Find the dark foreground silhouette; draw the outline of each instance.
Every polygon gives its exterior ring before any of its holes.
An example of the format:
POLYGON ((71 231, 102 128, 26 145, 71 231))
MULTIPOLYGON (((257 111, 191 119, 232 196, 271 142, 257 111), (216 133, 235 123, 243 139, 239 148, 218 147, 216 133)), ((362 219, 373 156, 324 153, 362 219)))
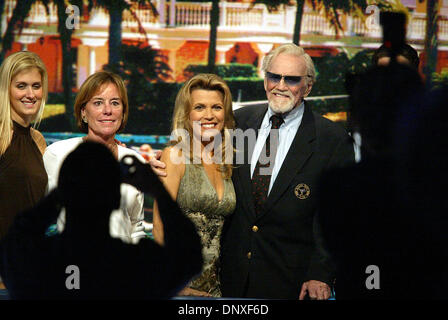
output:
POLYGON ((16 218, 9 232, 0 245, 1 254, 0 265, 1 275, 12 299, 125 299, 168 298, 173 296, 195 275, 201 271, 202 261, 200 240, 192 223, 182 214, 150 167, 140 162, 134 157, 125 157, 119 165, 107 148, 98 144, 85 142, 67 157, 62 166, 57 189, 46 197, 33 209, 20 213, 16 218), (127 244, 118 239, 111 238, 109 234, 109 218, 112 210, 118 208, 120 201, 120 182, 132 184, 137 188, 154 196, 158 202, 161 215, 165 228, 165 243, 163 247, 148 239, 142 239, 137 245, 127 244), (67 219, 66 228, 63 233, 52 237, 45 236, 45 230, 58 216, 62 205, 66 208, 67 219))

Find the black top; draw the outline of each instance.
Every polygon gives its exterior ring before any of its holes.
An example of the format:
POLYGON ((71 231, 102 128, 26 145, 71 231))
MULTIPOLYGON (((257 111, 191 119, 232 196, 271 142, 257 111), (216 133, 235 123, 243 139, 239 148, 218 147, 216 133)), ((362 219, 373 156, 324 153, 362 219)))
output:
POLYGON ((31 136, 31 127, 24 127, 13 121, 13 136, 10 145, 2 156, 0 156, 0 239, 4 237, 16 214, 33 206, 44 196, 48 178, 44 166, 42 158, 42 154, 31 136))

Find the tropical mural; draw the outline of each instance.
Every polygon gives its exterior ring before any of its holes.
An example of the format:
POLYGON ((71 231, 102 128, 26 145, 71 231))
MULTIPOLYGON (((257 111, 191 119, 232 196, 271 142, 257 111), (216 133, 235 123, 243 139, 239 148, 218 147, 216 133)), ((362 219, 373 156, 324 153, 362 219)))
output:
POLYGON ((38 1, 6 0, 0 1, 1 41, 0 60, 15 51, 26 50, 38 52, 48 68, 50 97, 40 129, 50 142, 78 134, 73 119, 73 101, 79 87, 90 74, 101 69, 111 70, 121 75, 127 84, 131 107, 129 122, 120 138, 126 143, 136 146, 150 144, 157 148, 162 148, 170 132, 169 123, 176 93, 184 81, 198 72, 214 72, 224 78, 231 87, 235 108, 265 100, 261 68, 263 57, 274 47, 287 42, 299 43, 313 58, 319 76, 309 99, 315 110, 335 121, 346 121, 347 101, 345 87, 346 74, 360 71, 369 67, 373 50, 382 44, 382 34, 379 19, 379 11, 401 11, 407 16, 406 41, 418 51, 421 57, 420 71, 431 85, 437 85, 448 78, 448 1, 444 0, 377 0, 242 0, 236 1, 134 0, 42 0, 38 1))

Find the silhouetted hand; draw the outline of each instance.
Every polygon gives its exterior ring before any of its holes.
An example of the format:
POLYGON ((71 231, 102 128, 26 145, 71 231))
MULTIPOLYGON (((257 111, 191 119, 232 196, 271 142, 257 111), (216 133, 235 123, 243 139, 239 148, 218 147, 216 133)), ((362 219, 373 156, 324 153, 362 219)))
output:
POLYGON ((62 196, 58 188, 54 188, 56 189, 51 190, 45 197, 43 201, 45 204, 50 206, 55 210, 59 212, 63 208, 63 204, 62 196))
POLYGON ((157 176, 153 171, 150 165, 143 163, 134 156, 132 155, 128 155, 123 157, 120 163, 122 178, 122 182, 132 185, 143 192, 148 193, 156 197, 158 196, 160 191, 165 189, 157 176))

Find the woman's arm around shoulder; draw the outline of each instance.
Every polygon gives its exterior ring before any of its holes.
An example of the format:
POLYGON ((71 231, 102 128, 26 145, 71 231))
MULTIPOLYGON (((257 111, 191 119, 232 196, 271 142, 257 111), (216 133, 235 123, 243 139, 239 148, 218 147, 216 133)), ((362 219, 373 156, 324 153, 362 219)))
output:
POLYGON ((168 147, 163 150, 161 157, 161 161, 166 164, 167 177, 160 177, 160 179, 171 196, 175 200, 176 200, 180 182, 185 172, 185 162, 182 156, 181 151, 173 147, 168 147))
MULTIPOLYGON (((180 151, 173 147, 167 147, 162 151, 161 161, 166 164, 166 168, 167 176, 163 177, 159 177, 162 182, 173 200, 176 201, 180 183, 185 171, 185 164, 181 157, 182 155, 180 151)), ((164 239, 163 224, 160 217, 157 201, 154 201, 153 212, 153 232, 154 240, 158 243, 162 245, 164 244, 164 239)))

